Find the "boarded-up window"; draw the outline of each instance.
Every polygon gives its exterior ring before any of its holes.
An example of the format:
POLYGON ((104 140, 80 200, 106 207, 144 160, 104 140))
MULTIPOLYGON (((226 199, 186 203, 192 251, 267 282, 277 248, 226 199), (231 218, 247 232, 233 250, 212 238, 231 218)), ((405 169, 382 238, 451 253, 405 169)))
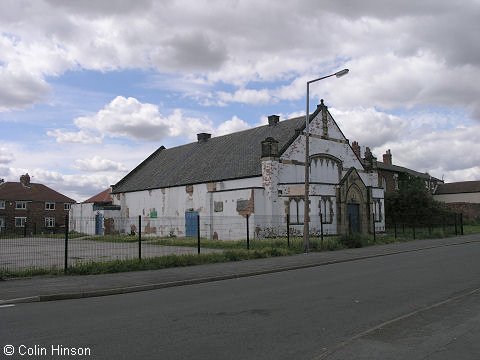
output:
POLYGON ((221 201, 217 202, 214 202, 214 212, 223 212, 223 202, 221 201))
POLYGON ((237 200, 237 204, 236 208, 237 212, 244 212, 249 210, 250 205, 250 201, 248 200, 237 200))

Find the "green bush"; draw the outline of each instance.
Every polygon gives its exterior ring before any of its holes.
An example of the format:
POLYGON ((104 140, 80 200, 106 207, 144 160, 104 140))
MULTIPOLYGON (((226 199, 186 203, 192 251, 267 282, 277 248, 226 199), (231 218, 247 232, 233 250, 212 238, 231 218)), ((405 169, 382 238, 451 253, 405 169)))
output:
POLYGON ((364 236, 360 234, 350 234, 346 235, 342 235, 339 239, 339 241, 344 247, 349 248, 360 248, 368 245, 369 241, 368 237, 364 236))

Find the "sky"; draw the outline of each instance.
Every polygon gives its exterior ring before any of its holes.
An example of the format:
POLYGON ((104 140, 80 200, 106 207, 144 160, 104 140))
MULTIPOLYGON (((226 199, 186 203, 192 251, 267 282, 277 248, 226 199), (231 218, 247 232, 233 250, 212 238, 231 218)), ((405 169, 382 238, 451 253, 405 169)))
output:
POLYGON ((350 143, 357 140, 364 150, 367 145, 381 162, 385 150, 391 149, 394 164, 430 174, 447 182, 480 180, 480 20, 480 0, 445 1, 331 0, 198 0, 192 1, 108 0, 0 0, 0 180, 19 181, 19 175, 29 172, 33 182, 42 183, 78 201, 83 201, 118 181, 162 145, 168 148, 196 141, 196 133, 207 132, 217 136, 265 124, 268 115, 277 114, 283 120, 305 114, 306 82, 345 68, 351 70, 347 76, 329 78, 310 85, 310 110, 323 99, 350 143))

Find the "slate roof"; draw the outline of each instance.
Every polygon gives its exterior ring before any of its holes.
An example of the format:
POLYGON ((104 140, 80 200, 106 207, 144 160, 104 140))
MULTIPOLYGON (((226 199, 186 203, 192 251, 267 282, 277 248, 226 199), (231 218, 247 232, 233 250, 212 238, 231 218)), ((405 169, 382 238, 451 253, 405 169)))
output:
POLYGON ((386 164, 382 162, 378 161, 377 162, 377 168, 381 170, 383 170, 402 173, 406 173, 411 175, 417 177, 424 179, 433 179, 437 181, 441 181, 441 180, 434 177, 427 173, 423 173, 407 168, 395 165, 386 164))
POLYGON ((0 200, 17 201, 39 201, 43 202, 47 201, 69 203, 75 203, 76 201, 44 185, 36 183, 30 183, 30 186, 26 187, 21 182, 7 182, 0 184, 0 200))
POLYGON ((281 121, 274 125, 266 125, 222 136, 214 137, 204 142, 196 142, 168 149, 161 147, 152 154, 114 186, 112 193, 128 192, 177 186, 233 179, 261 176, 261 142, 268 137, 272 137, 279 142, 279 150, 281 154, 299 134, 294 130, 301 129, 305 126, 305 117, 300 117, 289 120, 281 121))
POLYGON ((466 181, 464 182, 459 182, 439 184, 435 192, 435 195, 446 194, 469 193, 480 193, 480 181, 466 181))

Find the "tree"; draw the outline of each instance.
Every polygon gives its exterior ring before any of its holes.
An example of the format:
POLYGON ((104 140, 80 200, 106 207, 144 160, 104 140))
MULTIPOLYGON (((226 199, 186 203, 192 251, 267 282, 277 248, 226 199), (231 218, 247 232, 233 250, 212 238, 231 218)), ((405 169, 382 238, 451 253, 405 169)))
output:
POLYGON ((451 214, 442 203, 435 201, 425 185, 424 180, 418 177, 410 176, 402 173, 399 177, 399 191, 385 194, 385 204, 386 220, 388 224, 398 223, 411 224, 426 224, 436 222, 442 217, 451 214))

